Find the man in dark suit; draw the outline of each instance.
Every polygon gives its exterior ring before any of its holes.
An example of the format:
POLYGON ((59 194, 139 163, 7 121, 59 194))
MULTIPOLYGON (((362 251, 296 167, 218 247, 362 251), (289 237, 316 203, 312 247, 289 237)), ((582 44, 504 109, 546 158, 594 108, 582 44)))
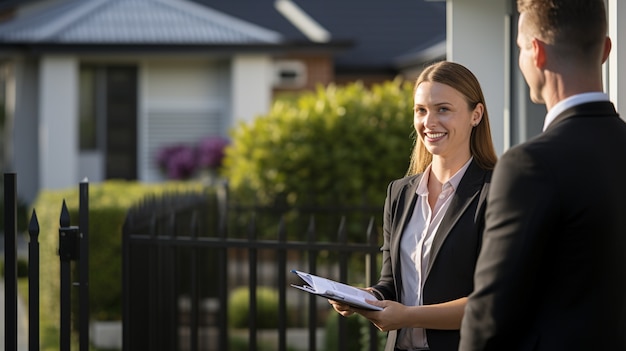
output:
POLYGON ((610 52, 611 42, 608 36, 604 0, 518 0, 519 21, 518 25, 519 67, 529 87, 532 101, 547 106, 543 133, 531 140, 508 150, 499 160, 493 173, 486 214, 486 226, 475 274, 475 288, 466 305, 461 331, 460 350, 626 350, 626 126, 603 91, 602 66, 610 52))

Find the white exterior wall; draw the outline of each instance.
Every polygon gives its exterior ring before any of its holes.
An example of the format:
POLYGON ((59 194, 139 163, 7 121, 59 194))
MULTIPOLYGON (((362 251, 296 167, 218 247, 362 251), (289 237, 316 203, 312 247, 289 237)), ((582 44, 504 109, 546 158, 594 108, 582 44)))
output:
POLYGON ((510 73, 508 54, 509 50, 509 25, 506 18, 507 10, 507 1, 499 0, 447 0, 447 59, 462 64, 471 70, 477 77, 481 84, 486 101, 489 115, 494 145, 498 154, 502 153, 510 144, 508 136, 509 124, 509 94, 506 82, 506 78, 510 73))
POLYGON ((612 40, 612 50, 606 66, 608 66, 605 82, 608 86, 608 92, 612 101, 614 102, 618 111, 622 110, 621 117, 626 120, 626 39, 626 22, 622 19, 626 18, 626 2, 623 0, 608 0, 608 7, 609 35, 612 40), (620 96, 623 98, 620 104, 620 96), (617 34, 622 34, 621 37, 617 34))
POLYGON ((78 174, 78 62, 75 57, 67 56, 43 56, 39 65, 40 80, 39 101, 39 161, 40 189, 56 189, 76 186, 83 178, 78 174))
POLYGON ((225 135, 230 127, 229 108, 230 97, 229 66, 228 61, 212 61, 193 59, 156 59, 142 61, 139 66, 138 137, 138 179, 144 181, 160 181, 165 179, 155 163, 155 156, 160 148, 185 140, 192 143, 211 135, 225 135))
POLYGON ((7 100, 7 118, 5 146, 7 166, 9 170, 16 172, 18 179, 18 196, 23 200, 30 203, 36 198, 39 188, 39 160, 38 121, 37 117, 39 104, 38 83, 38 63, 34 60, 29 60, 16 58, 13 62, 8 81, 7 100))
POLYGON ((269 112, 271 102, 273 71, 271 58, 267 55, 240 55, 234 57, 231 68, 232 72, 232 108, 233 126, 239 121, 250 121, 259 115, 269 112))

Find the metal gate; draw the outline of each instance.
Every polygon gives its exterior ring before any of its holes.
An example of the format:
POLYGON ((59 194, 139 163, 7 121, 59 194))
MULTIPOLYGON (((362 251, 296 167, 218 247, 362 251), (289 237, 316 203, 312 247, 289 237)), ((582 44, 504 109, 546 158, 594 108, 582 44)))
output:
MULTIPOLYGON (((312 295, 300 293, 289 285, 293 278, 289 271, 296 268, 315 273, 325 268, 317 262, 320 256, 326 254, 334 255, 331 273, 336 280, 345 281, 356 272, 348 269, 351 255, 357 255, 358 262, 363 262, 362 283, 368 284, 378 277, 377 261, 380 251, 374 217, 383 213, 380 207, 340 208, 336 206, 300 209, 300 212, 316 212, 318 215, 304 215, 300 240, 288 239, 286 222, 280 214, 264 222, 270 229, 275 228, 276 238, 261 237, 262 221, 268 217, 267 211, 280 212, 284 209, 254 207, 244 208, 228 201, 227 191, 225 187, 216 194, 171 194, 159 198, 151 197, 128 212, 123 235, 123 350, 173 351, 224 350, 242 349, 241 345, 233 346, 229 333, 229 293, 235 285, 248 290, 249 303, 248 327, 243 332, 250 350, 261 350, 259 344, 262 331, 259 324, 269 317, 261 314, 262 305, 258 288, 263 285, 275 287, 278 295, 277 325, 271 329, 275 344, 273 350, 288 351, 287 338, 287 294, 296 295, 301 307, 297 312, 304 320, 298 344, 302 350, 318 350, 317 329, 322 322, 317 313, 321 307, 327 311, 328 305, 324 300, 312 295), (332 231, 330 240, 321 238, 320 222, 321 212, 330 213, 340 220, 328 224, 332 231), (349 242, 347 212, 359 213, 359 223, 351 230, 360 233, 361 242, 349 242), (232 228, 233 219, 242 223, 238 228, 232 228), (301 267, 292 267, 294 255, 301 267), (267 261, 271 262, 269 275, 263 275, 268 269, 267 261), (240 279, 238 272, 244 272, 240 279)), ((347 318, 339 318, 337 326, 337 350, 350 350, 357 340, 347 340, 347 318)), ((379 331, 369 323, 362 350, 379 350, 379 331)))
MULTIPOLYGON (((89 351, 89 321, 88 230, 89 213, 88 192, 88 182, 80 182, 79 226, 70 226, 70 217, 65 201, 61 204, 58 251, 61 275, 60 296, 60 351, 69 351, 71 335, 71 295, 72 287, 78 287, 78 301, 79 347, 80 351, 89 351), (78 281, 72 282, 71 262, 76 263, 78 270, 78 281)), ((5 290, 5 350, 18 350, 17 273, 17 175, 13 173, 4 173, 4 198, 5 290)), ((28 226, 29 241, 28 246, 28 347, 29 351, 38 351, 40 347, 40 336, 39 305, 40 298, 39 283, 39 246, 38 237, 40 229, 35 209, 33 209, 28 226)))

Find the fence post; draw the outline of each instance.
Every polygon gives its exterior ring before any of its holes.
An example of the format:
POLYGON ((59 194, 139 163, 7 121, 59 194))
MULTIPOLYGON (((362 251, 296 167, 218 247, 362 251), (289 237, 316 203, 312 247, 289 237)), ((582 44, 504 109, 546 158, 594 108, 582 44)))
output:
MULTIPOLYGON (((248 284, 249 296, 249 309, 248 322, 249 342, 248 349, 251 351, 255 350, 257 346, 257 289, 257 275, 258 253, 255 245, 251 245, 248 249, 248 268, 249 280, 248 284)), ((253 243, 257 240, 256 229, 256 214, 254 214, 249 222, 248 233, 248 241, 253 243)))
MULTIPOLYGON (((308 268, 309 272, 317 272, 317 260, 319 251, 315 249, 316 237, 316 226, 315 217, 311 215, 306 234, 307 242, 309 247, 306 252, 308 257, 308 268)), ((317 297, 313 295, 309 295, 308 312, 308 323, 309 345, 309 351, 317 350, 317 297)))
MULTIPOLYGON (((221 302, 218 315, 218 325, 225 326, 219 329, 219 350, 229 350, 228 329, 226 328, 228 321, 227 309, 228 303, 228 276, 226 268, 219 269, 218 284, 219 288, 218 293, 218 297, 221 302)), ((225 181, 218 187, 217 192, 218 209, 219 209, 218 237, 223 242, 227 242, 229 198, 228 186, 225 181)), ((227 267, 228 263, 228 248, 226 245, 223 250, 219 250, 217 259, 219 267, 227 267)))
POLYGON ((17 233, 17 196, 16 173, 4 173, 4 217, 5 273, 5 350, 17 350, 17 249, 16 239, 17 233))
POLYGON ((40 229, 36 213, 33 209, 28 229, 30 239, 28 244, 29 256, 28 269, 29 293, 28 297, 29 315, 29 351, 39 351, 40 338, 39 334, 40 330, 40 325, 39 316, 40 310, 39 306, 40 298, 39 292, 40 280, 40 273, 39 268, 40 260, 40 256, 38 237, 40 229))
MULTIPOLYGON (((278 236, 279 246, 277 256, 278 254, 277 266, 278 264, 278 281, 279 287, 283 287, 287 285, 286 273, 287 269, 286 265, 287 261, 287 251, 285 245, 287 238, 287 229, 285 228, 284 213, 281 217, 280 225, 278 231, 278 236)), ((278 347, 279 351, 287 351, 287 345, 286 339, 287 335, 287 327, 286 290, 281 288, 279 291, 279 317, 278 334, 279 332, 278 347)))
POLYGON ((80 231, 79 236, 80 240, 79 255, 80 259, 79 272, 79 351, 89 351, 89 258, 89 237, 88 233, 89 225, 89 185, 86 178, 79 184, 79 227, 80 231))
POLYGON ((61 278, 60 295, 60 351, 70 351, 71 331, 71 261, 78 260, 80 252, 79 247, 79 231, 77 226, 70 227, 70 218, 68 210, 64 199, 60 217, 59 240, 59 246, 58 253, 60 257, 60 274, 61 278))
MULTIPOLYGON (((368 253, 366 256, 366 286, 371 286, 376 283, 374 280, 379 273, 376 268, 376 255, 372 253, 368 253)), ((369 222, 367 229, 367 240, 368 244, 372 247, 378 247, 377 238, 374 228, 375 220, 373 216, 371 216, 369 222)), ((378 346, 378 331, 373 325, 369 325, 369 350, 377 350, 378 346)))

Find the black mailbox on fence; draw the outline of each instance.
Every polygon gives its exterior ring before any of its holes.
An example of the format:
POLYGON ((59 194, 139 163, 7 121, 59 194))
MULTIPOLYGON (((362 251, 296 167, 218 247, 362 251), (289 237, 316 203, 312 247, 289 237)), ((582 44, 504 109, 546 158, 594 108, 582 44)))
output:
POLYGON ((71 261, 80 259, 80 246, 79 244, 80 240, 79 227, 61 227, 59 230, 59 251, 58 253, 62 261, 71 261))
POLYGON ((80 234, 79 227, 75 226, 69 226, 70 222, 69 211, 64 200, 63 203, 60 219, 59 238, 59 245, 58 252, 61 261, 65 261, 80 260, 80 234))

